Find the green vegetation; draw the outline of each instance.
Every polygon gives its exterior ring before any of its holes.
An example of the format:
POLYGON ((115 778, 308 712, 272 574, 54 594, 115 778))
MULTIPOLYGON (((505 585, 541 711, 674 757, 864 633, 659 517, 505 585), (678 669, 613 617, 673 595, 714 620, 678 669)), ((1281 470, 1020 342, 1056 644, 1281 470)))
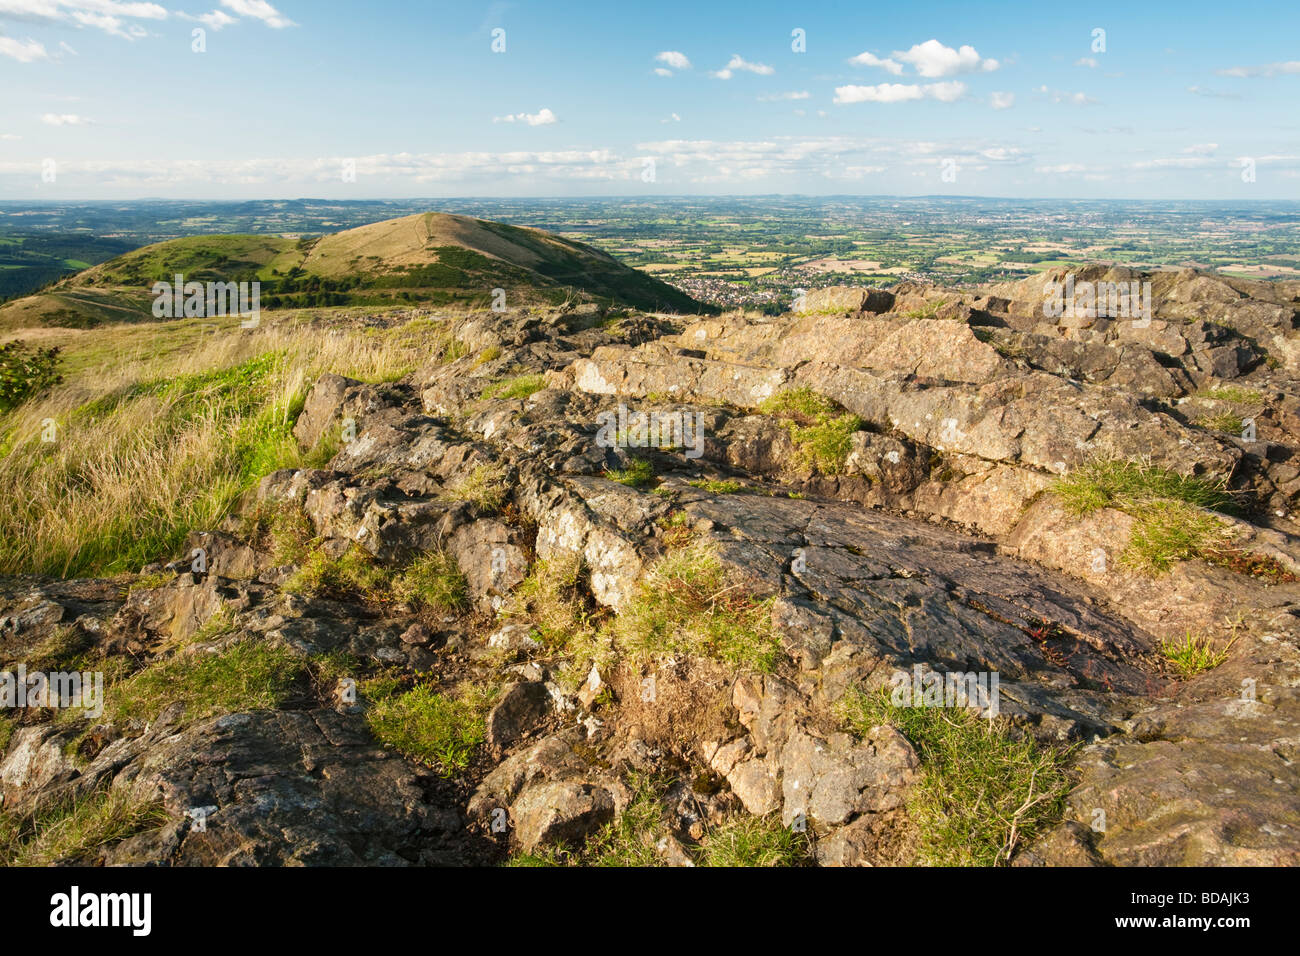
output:
POLYGON ((1195 635, 1188 629, 1182 638, 1163 640, 1160 645, 1161 653, 1183 680, 1187 680, 1217 667, 1227 659, 1228 652, 1236 642, 1237 637, 1235 633, 1224 647, 1218 648, 1212 638, 1207 635, 1195 635))
POLYGON ((60 350, 57 346, 45 348, 32 348, 17 339, 0 346, 0 413, 6 412, 22 403, 31 396, 38 394, 62 381, 62 376, 58 371, 60 350))
POLYGON ((1133 569, 1153 574, 1168 572, 1174 562, 1205 556, 1224 542, 1224 524, 1210 513, 1180 501, 1155 499, 1131 507, 1137 521, 1132 530, 1129 543, 1121 557, 1122 562, 1133 569))
POLYGON ((934 319, 943 306, 947 304, 947 300, 940 300, 928 303, 924 306, 903 313, 904 317, 910 319, 934 319))
POLYGON ((1264 395, 1259 391, 1238 386, 1221 385, 1204 390, 1198 394, 1205 398, 1241 405, 1251 405, 1256 406, 1264 404, 1264 395))
POLYGON ((290 592, 324 596, 339 599, 383 600, 390 595, 392 580, 391 572, 375 563, 371 555, 359 546, 351 545, 341 554, 330 554, 318 547, 313 548, 299 567, 284 584, 284 589, 290 592))
POLYGON ((443 551, 432 551, 419 555, 395 580, 393 590, 398 598, 411 604, 438 612, 461 612, 468 606, 467 583, 453 556, 443 551))
POLYGON ((757 600, 728 575, 720 560, 703 544, 691 544, 669 552, 655 564, 636 595, 610 624, 616 645, 638 658, 662 654, 685 654, 722 661, 739 668, 768 672, 774 668, 780 652, 780 643, 770 621, 771 600, 757 600))
POLYGON ((714 480, 693 480, 687 483, 691 486, 705 490, 713 494, 736 494, 742 492, 745 486, 735 480, 726 480, 716 479, 714 480))
POLYGON ((1072 513, 1083 515, 1104 507, 1111 507, 1126 511, 1145 502, 1164 500, 1176 501, 1229 514, 1236 513, 1236 505, 1224 482, 1178 474, 1148 463, 1110 459, 1103 459, 1079 467, 1054 483, 1053 490, 1072 513))
POLYGON ((101 790, 88 797, 44 809, 33 815, 21 817, 6 813, 0 814, 0 866, 47 866, 67 860, 83 860, 99 849, 141 832, 162 826, 168 818, 160 803, 139 801, 122 790, 101 790))
POLYGON ((654 465, 649 459, 641 458, 633 458, 627 469, 617 469, 606 471, 604 475, 607 479, 635 488, 645 487, 653 483, 655 479, 654 465))
MULTIPOLYGON (((263 475, 280 467, 311 467, 333 436, 315 450, 301 450, 291 433, 311 383, 324 369, 362 377, 380 377, 396 363, 409 364, 416 349, 376 345, 350 335, 332 335, 325 329, 262 329, 253 334, 195 336, 191 327, 188 354, 178 356, 167 347, 146 358, 123 362, 106 350, 69 377, 66 384, 9 412, 0 444, 7 453, 0 460, 0 493, 10 505, 0 513, 0 574, 41 573, 62 576, 86 576, 131 571, 177 551, 191 530, 214 527, 263 475), (51 437, 45 420, 56 423, 51 437)), ((84 342, 98 341, 97 333, 87 333, 84 342)))
POLYGON ((481 394, 480 398, 485 400, 490 399, 525 399, 546 387, 545 375, 539 374, 529 374, 507 379, 493 384, 485 388, 481 394))
POLYGON ((863 428, 864 422, 858 416, 846 413, 834 402, 806 387, 783 391, 764 401, 759 407, 760 412, 785 420, 802 462, 806 467, 815 468, 824 475, 836 475, 842 472, 852 447, 852 435, 863 428))
POLYGON ((1015 739, 1009 729, 979 715, 973 708, 894 707, 886 690, 872 694, 853 690, 842 702, 841 713, 850 731, 865 737, 875 725, 892 724, 916 747, 923 773, 908 802, 908 814, 917 831, 917 861, 924 866, 990 866, 1007 864, 1018 847, 1029 843, 1060 819, 1069 782, 1065 771, 1067 752, 1040 748, 1030 739, 1015 739))
POLYGON ((152 722, 165 707, 177 701, 184 703, 186 720, 214 714, 276 708, 287 699, 293 686, 306 669, 306 661, 286 648, 257 639, 248 638, 235 641, 218 653, 179 653, 165 660, 154 663, 114 686, 108 696, 109 710, 113 719, 152 722))
POLYGON ((380 699, 367 711, 366 719, 376 738, 404 755, 417 760, 449 777, 468 768, 477 747, 485 740, 485 715, 490 698, 485 693, 466 693, 459 698, 436 692, 428 686, 419 686, 409 691, 380 699))
POLYGON ((466 473, 462 473, 446 487, 442 496, 443 500, 472 502, 482 513, 489 514, 498 512, 506 501, 509 491, 506 481, 506 470, 498 465, 483 462, 466 473))
POLYGON ((1123 564, 1145 573, 1158 574, 1168 571, 1174 562, 1199 557, 1210 559, 1225 546, 1225 524, 1209 512, 1235 513, 1237 504, 1222 482, 1180 475, 1147 463, 1104 459, 1084 466, 1055 482, 1052 490, 1072 514, 1085 515, 1105 506, 1126 512, 1136 519, 1129 542, 1121 557, 1123 564))
POLYGON ((1244 423, 1241 416, 1226 412, 1199 418, 1193 424, 1206 429, 1240 436, 1244 428, 1244 423))

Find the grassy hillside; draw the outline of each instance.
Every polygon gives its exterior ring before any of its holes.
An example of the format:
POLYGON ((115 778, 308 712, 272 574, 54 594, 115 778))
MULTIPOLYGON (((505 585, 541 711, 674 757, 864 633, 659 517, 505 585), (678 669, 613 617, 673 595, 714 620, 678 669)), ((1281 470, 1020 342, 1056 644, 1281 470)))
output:
POLYGON ((151 286, 181 273, 187 282, 260 281, 263 309, 357 305, 458 304, 487 309, 493 302, 493 289, 505 289, 507 306, 556 305, 567 300, 596 301, 657 311, 698 312, 702 307, 687 295, 592 248, 536 230, 449 214, 423 213, 319 237, 231 235, 189 237, 149 245, 58 282, 45 292, 0 306, 0 329, 47 327, 86 328, 106 322, 153 320, 151 286))

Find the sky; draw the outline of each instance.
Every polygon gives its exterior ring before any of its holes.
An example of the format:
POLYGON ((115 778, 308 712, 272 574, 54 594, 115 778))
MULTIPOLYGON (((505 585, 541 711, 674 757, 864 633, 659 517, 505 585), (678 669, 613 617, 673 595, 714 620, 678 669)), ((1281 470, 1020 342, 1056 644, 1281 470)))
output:
POLYGON ((645 2, 330 2, 326 0, 184 0, 185 6, 130 0, 0 0, 0 199, 554 197, 645 195, 964 195, 1009 197, 1255 200, 1300 199, 1300 3, 989 3, 645 2))

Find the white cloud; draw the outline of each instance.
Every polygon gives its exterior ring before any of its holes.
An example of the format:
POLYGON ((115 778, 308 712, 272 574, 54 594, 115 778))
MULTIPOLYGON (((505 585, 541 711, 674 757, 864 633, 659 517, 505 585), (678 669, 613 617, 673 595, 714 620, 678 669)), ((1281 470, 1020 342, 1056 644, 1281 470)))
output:
POLYGON ((952 102, 964 96, 967 88, 963 82, 952 81, 925 85, 888 83, 877 84, 873 86, 849 85, 836 88, 833 103, 841 105, 863 102, 894 103, 912 101, 928 97, 945 102, 952 102))
POLYGON ((1217 70, 1217 75, 1241 78, 1260 76, 1270 77, 1280 74, 1300 74, 1300 61, 1286 61, 1248 67, 1239 66, 1217 70))
POLYGON ((983 71, 990 72, 999 68, 999 62, 993 59, 983 59, 972 46, 964 45, 957 49, 947 47, 934 38, 921 44, 915 45, 907 51, 894 51, 893 57, 911 65, 922 77, 935 78, 957 74, 983 71))
POLYGON ((238 18, 232 17, 220 10, 213 10, 211 12, 190 18, 203 23, 211 29, 215 31, 222 29, 223 27, 235 24, 239 22, 238 18))
POLYGON ((1199 85, 1187 86, 1187 92, 1200 96, 1212 98, 1240 99, 1239 94, 1219 91, 1198 86, 1199 85))
POLYGON ((28 63, 48 58, 49 56, 43 44, 30 38, 24 41, 20 41, 0 34, 0 55, 6 56, 16 60, 21 63, 28 63))
POLYGON ((1182 150, 1183 154, 1200 155, 1209 155, 1215 153, 1219 147, 1217 143, 1204 143, 1202 144, 1195 144, 1182 150))
POLYGON ((691 69, 692 65, 686 55, 677 51, 662 51, 655 56, 655 61, 663 63, 668 67, 672 69, 681 70, 691 69))
POLYGON ((1015 94, 1011 92, 1002 92, 996 91, 990 94, 990 104, 993 109, 998 110, 1008 109, 1014 106, 1015 98, 1015 94))
POLYGON ((933 84, 928 84, 923 87, 923 92, 928 96, 943 102, 953 102, 965 95, 967 88, 964 82, 956 81, 947 81, 933 84))
POLYGON ((660 121, 662 123, 671 123, 680 122, 681 120, 680 116, 675 111, 669 115, 669 117, 660 121))
POLYGON ((1095 58, 1089 57, 1085 57, 1076 60, 1074 65, 1092 68, 1098 68, 1099 63, 1095 58))
POLYGON ((669 77, 674 75, 672 71, 666 68, 658 67, 654 69, 654 74, 665 77, 669 77))
POLYGON ((47 125, 56 126, 70 126, 91 125, 91 120, 76 114, 62 114, 46 113, 41 118, 42 122, 47 125))
POLYGON ((720 70, 712 71, 710 75, 718 79, 729 80, 738 71, 744 71, 762 75, 772 75, 775 71, 773 67, 759 63, 752 63, 743 59, 739 54, 733 54, 727 65, 720 70))
POLYGON ((22 139, 21 135, 13 134, 0 134, 0 140, 5 141, 17 141, 22 139))
POLYGON ((131 0, 0 0, 0 17, 48 24, 67 23, 96 28, 106 33, 130 40, 146 36, 148 31, 137 23, 127 23, 131 20, 162 20, 168 17, 168 10, 156 3, 131 0))
MULTIPOLYGON (((922 169, 931 177, 937 157, 953 157, 963 170, 992 167, 1013 168, 1033 160, 1020 150, 986 140, 923 141, 861 137, 820 136, 816 137, 775 136, 759 140, 723 141, 675 139, 635 144, 625 152, 608 149, 353 155, 358 173, 369 181, 421 188, 444 185, 468 195, 483 195, 487 189, 535 196, 539 184, 621 184, 640 191, 644 157, 657 159, 660 178, 683 184, 764 182, 776 189, 799 177, 848 179, 877 172, 905 176, 910 169, 922 169)), ((157 159, 93 160, 60 159, 60 182, 129 194, 193 193, 207 186, 265 186, 280 191, 338 184, 341 157, 293 158, 251 156, 236 160, 179 160, 157 159)), ((27 183, 40 166, 36 161, 11 162, 0 158, 0 180, 27 183)))
POLYGON ((520 122, 532 126, 550 125, 558 122, 558 117, 548 108, 542 108, 537 114, 518 113, 494 118, 493 123, 502 122, 509 123, 520 122))
POLYGON ((1098 101, 1083 92, 1075 92, 1052 90, 1044 85, 1040 85, 1035 92, 1049 96, 1054 103, 1066 103, 1080 106, 1093 105, 1098 101))
POLYGON ((756 98, 762 102, 785 101, 804 100, 809 99, 811 95, 808 91, 792 91, 772 94, 762 94, 756 98))
POLYGON ((894 103, 921 99, 923 95, 920 87, 913 84, 895 84, 883 83, 873 86, 849 85, 836 88, 833 102, 837 104, 849 104, 863 102, 894 103))
POLYGON ((892 59, 886 58, 882 59, 866 51, 850 59, 849 62, 858 65, 878 67, 894 75, 901 75, 903 68, 901 64, 892 59))
POLYGON ((1041 174, 1059 175, 1080 174, 1088 171, 1088 167, 1081 164, 1060 164, 1034 167, 1034 172, 1041 174))
POLYGON ((220 0, 220 5, 239 15, 249 17, 260 20, 270 27, 278 29, 296 25, 265 0, 220 0))

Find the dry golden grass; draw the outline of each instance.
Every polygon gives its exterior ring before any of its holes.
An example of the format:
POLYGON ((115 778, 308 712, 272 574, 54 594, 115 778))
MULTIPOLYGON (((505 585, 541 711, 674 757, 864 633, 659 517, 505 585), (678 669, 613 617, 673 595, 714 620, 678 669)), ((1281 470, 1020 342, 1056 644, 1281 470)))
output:
POLYGON ((158 336, 168 336, 169 347, 127 358, 106 345, 117 330, 108 327, 78 340, 79 348, 101 350, 46 396, 0 419, 0 492, 8 505, 0 514, 0 573, 44 573, 67 576, 138 570, 141 564, 169 555, 189 530, 213 526, 260 476, 280 467, 300 467, 306 459, 289 432, 308 390, 319 375, 329 371, 372 382, 394 380, 424 362, 445 332, 441 323, 422 323, 412 330, 400 327, 378 334, 308 325, 289 317, 255 330, 228 329, 196 335, 190 348, 174 342, 175 328, 158 325, 158 336), (53 442, 41 440, 52 421, 53 442))

